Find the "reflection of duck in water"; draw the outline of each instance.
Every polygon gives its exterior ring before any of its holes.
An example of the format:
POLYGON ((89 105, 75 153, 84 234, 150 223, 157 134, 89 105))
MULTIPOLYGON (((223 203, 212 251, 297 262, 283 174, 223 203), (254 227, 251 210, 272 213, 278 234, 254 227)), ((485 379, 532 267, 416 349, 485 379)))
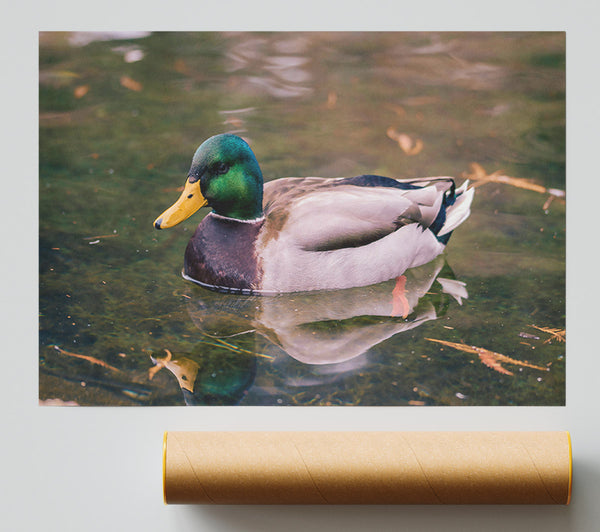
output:
POLYGON ((189 303, 189 313, 195 324, 205 333, 212 336, 226 337, 250 330, 257 332, 285 351, 289 356, 305 364, 319 365, 339 363, 355 358, 380 342, 400 332, 409 330, 437 317, 445 311, 446 299, 442 296, 448 293, 460 301, 468 296, 464 283, 450 278, 438 278, 445 263, 442 257, 426 265, 406 271, 404 278, 405 283, 402 308, 405 317, 399 316, 395 312, 398 306, 394 296, 395 280, 367 287, 330 291, 280 295, 275 297, 245 296, 226 296, 204 291, 195 291, 189 303), (441 291, 428 295, 437 278, 441 291))
MULTIPOLYGON (((189 316, 207 338, 231 338, 246 333, 257 333, 275 347, 275 355, 281 355, 281 349, 289 356, 273 356, 273 363, 285 376, 288 372, 282 367, 295 361, 306 365, 309 376, 302 376, 296 367, 293 377, 286 378, 287 385, 294 387, 330 383, 343 374, 355 371, 368 363, 364 355, 372 347, 401 332, 410 330, 445 314, 449 304, 448 294, 460 303, 468 296, 464 283, 456 280, 443 258, 439 258, 426 265, 408 270, 401 280, 404 284, 401 303, 394 292, 399 282, 393 281, 367 287, 333 291, 284 294, 273 297, 227 295, 195 289, 188 304, 189 316)), ((226 349, 215 351, 207 350, 204 342, 199 344, 199 355, 153 358, 158 367, 166 367, 176 376, 187 404, 235 404, 253 385, 257 370, 257 358, 247 353, 234 353, 226 349)))
POLYGON ((275 293, 347 288, 370 285, 398 277, 410 268, 426 264, 442 252, 453 230, 469 216, 474 189, 467 190, 466 183, 456 191, 453 179, 448 177, 425 178, 411 181, 402 181, 380 176, 366 175, 350 178, 283 178, 263 184, 263 177, 255 156, 245 141, 231 134, 213 136, 203 143, 195 153, 184 191, 178 201, 157 218, 153 225, 159 229, 170 227, 186 219, 205 204, 214 209, 200 224, 186 249, 183 274, 185 278, 212 289, 241 293, 275 293))

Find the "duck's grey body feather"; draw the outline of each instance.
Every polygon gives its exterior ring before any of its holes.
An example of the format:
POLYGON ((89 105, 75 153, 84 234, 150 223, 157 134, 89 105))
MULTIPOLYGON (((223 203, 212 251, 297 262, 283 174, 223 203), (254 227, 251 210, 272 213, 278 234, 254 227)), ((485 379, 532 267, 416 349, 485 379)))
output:
MULTIPOLYGON (((261 290, 280 292, 326 289, 339 289, 378 283, 401 275, 406 269, 427 263, 441 253, 445 247, 430 228, 438 217, 448 191, 455 187, 452 178, 430 178, 431 185, 420 188, 365 187, 344 184, 344 180, 312 178, 290 178, 265 184, 265 206, 266 222, 257 242, 257 253, 260 258, 261 290)), ((461 202, 464 217, 468 216, 469 197, 467 203, 461 202)))

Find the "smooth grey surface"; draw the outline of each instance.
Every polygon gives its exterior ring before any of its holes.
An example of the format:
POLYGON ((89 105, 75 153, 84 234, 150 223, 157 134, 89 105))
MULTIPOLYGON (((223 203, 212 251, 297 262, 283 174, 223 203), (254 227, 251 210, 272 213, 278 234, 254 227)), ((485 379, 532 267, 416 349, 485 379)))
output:
POLYGON ((597 9, 582 0, 570 2, 546 1, 487 3, 472 1, 414 3, 372 2, 354 10, 352 2, 304 2, 301 10, 297 4, 266 2, 237 2, 207 5, 175 3, 109 2, 91 4, 61 1, 44 4, 27 1, 12 7, 0 33, 3 62, 2 105, 2 284, 2 365, 0 388, 2 395, 2 454, 0 530, 89 531, 123 530, 148 531, 277 531, 334 530, 505 531, 594 531, 600 529, 600 434, 597 396, 600 354, 596 341, 598 295, 597 252, 598 172, 598 40, 596 34, 597 9), (383 408, 281 408, 259 407, 87 408, 37 407, 37 31, 68 29, 225 29, 550 30, 567 30, 568 142, 567 407, 383 408), (162 502, 161 451, 163 430, 333 430, 571 430, 574 452, 573 502, 569 507, 426 507, 340 507, 202 507, 164 506, 162 502))

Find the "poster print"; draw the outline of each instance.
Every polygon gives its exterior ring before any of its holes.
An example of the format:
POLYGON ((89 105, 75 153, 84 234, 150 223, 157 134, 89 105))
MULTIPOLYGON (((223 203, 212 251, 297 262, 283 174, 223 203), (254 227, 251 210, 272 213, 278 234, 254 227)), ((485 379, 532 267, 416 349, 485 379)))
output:
POLYGON ((41 404, 104 405, 565 405, 565 34, 548 32, 477 33, 327 32, 223 33, 76 33, 40 33, 39 118, 39 398, 41 404), (235 202, 254 186, 239 175, 240 163, 254 157, 264 182, 263 201, 235 202), (198 225, 232 218, 246 229, 224 235, 217 230, 193 238, 198 225), (191 194, 199 201, 172 223, 166 221, 191 194), (276 182, 283 176, 327 178, 318 180, 276 182), (205 262, 209 252, 223 262, 205 262), (337 256, 321 262, 312 257, 337 256))

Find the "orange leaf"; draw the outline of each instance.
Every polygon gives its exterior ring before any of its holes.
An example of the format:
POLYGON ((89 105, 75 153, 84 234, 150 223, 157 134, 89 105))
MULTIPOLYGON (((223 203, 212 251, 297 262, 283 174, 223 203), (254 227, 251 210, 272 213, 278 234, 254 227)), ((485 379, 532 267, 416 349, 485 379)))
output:
POLYGON ((89 85, 79 85, 81 86, 77 86, 74 90, 74 94, 75 98, 79 99, 86 95, 89 91, 90 87, 89 85))
POLYGON ((172 353, 167 349, 165 349, 166 353, 167 353, 166 357, 162 358, 151 358, 156 365, 148 369, 148 376, 149 380, 152 380, 156 373, 166 366, 167 363, 171 361, 172 357, 172 353))
POLYGON ((337 93, 334 91, 329 91, 327 98, 327 103, 326 105, 327 109, 332 109, 336 106, 337 100, 337 93))
POLYGON ((407 135, 401 134, 398 140, 399 145, 404 152, 408 155, 415 155, 421 152, 424 146, 424 145, 421 139, 417 139, 414 142, 413 139, 407 135))
POLYGON ((141 83, 126 76, 122 76, 120 79, 120 84, 124 87, 130 90, 138 92, 142 90, 143 88, 142 84, 141 83))
POLYGON ((424 146, 423 141, 420 139, 414 140, 408 135, 404 133, 400 133, 396 131, 393 127, 389 127, 386 131, 387 136, 391 139, 397 142, 399 146, 404 152, 406 154, 410 156, 415 155, 421 152, 424 146))

